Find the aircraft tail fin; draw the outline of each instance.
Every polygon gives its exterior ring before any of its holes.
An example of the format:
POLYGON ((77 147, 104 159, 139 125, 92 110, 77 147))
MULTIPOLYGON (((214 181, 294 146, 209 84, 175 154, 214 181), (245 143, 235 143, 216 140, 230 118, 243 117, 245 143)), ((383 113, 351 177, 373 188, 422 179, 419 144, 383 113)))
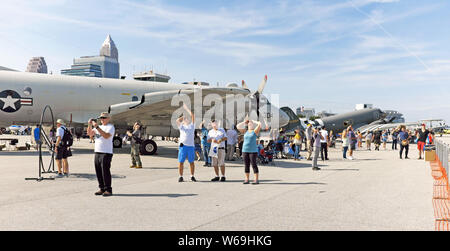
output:
POLYGON ((299 118, 293 111, 290 107, 282 107, 281 110, 287 114, 289 118, 289 122, 288 125, 283 128, 283 131, 288 132, 294 131, 294 130, 302 128, 301 123, 299 118))

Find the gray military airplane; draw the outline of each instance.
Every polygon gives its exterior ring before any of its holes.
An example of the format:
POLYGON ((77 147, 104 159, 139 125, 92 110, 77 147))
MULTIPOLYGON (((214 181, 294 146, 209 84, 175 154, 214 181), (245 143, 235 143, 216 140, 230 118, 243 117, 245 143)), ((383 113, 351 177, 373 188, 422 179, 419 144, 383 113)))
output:
MULTIPOLYGON (((179 131, 172 126, 173 114, 182 107, 182 104, 173 105, 173 96, 187 95, 195 106, 194 96, 201 97, 200 111, 192 109, 198 118, 197 123, 212 113, 211 109, 217 109, 213 104, 211 97, 227 102, 222 108, 226 117, 225 123, 229 127, 243 120, 247 115, 255 113, 259 114, 266 119, 267 126, 276 120, 281 128, 289 122, 289 118, 285 113, 274 106, 262 95, 267 79, 267 75, 256 92, 252 92, 247 88, 241 88, 235 85, 224 87, 214 87, 130 80, 98 78, 28 73, 4 70, 0 70, 0 126, 6 127, 12 124, 21 125, 34 125, 40 122, 42 112, 46 106, 51 106, 55 119, 60 118, 69 122, 72 127, 83 127, 89 119, 96 118, 102 112, 109 110, 116 128, 125 130, 135 122, 140 121, 146 129, 146 136, 179 137, 179 131), (228 97, 245 97, 245 107, 228 106, 237 103, 236 99, 228 99, 228 97)), ((141 147, 141 153, 148 155, 156 154, 157 146, 153 140, 149 139, 144 141, 141 147)), ((120 137, 114 137, 114 147, 121 147, 122 141, 120 137)))
MULTIPOLYGON (((315 127, 324 127, 328 130, 336 133, 340 133, 349 126, 351 125, 355 130, 361 127, 371 124, 385 124, 390 123, 389 119, 386 119, 386 113, 376 108, 371 109, 364 109, 350 112, 327 117, 313 121, 308 121, 305 123, 311 123, 315 127)), ((290 117, 290 121, 287 126, 282 129, 287 132, 300 128, 305 129, 305 126, 302 122, 289 107, 283 107, 282 110, 290 117)))
POLYGON ((369 109, 364 109, 336 115, 315 120, 315 126, 325 127, 327 130, 339 133, 351 125, 355 131, 356 130, 361 127, 365 125, 376 123, 383 124, 390 123, 390 121, 385 120, 387 114, 377 108, 371 108, 369 109))

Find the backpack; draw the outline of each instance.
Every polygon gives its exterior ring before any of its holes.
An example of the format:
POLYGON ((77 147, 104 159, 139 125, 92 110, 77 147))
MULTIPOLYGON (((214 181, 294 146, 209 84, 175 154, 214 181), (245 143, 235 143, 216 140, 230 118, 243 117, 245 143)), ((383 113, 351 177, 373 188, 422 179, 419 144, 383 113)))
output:
POLYGON ((63 146, 70 147, 73 145, 73 136, 70 131, 66 128, 62 128, 64 129, 64 135, 61 141, 61 143, 63 146))

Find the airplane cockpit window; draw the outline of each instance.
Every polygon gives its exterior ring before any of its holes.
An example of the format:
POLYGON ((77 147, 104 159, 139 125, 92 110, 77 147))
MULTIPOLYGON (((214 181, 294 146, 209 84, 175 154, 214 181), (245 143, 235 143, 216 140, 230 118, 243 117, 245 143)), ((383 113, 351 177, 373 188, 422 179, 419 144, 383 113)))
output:
POLYGON ((30 96, 32 93, 32 89, 29 87, 25 87, 27 88, 24 88, 23 92, 26 96, 30 96))
POLYGON ((132 102, 140 101, 139 100, 139 98, 137 96, 133 96, 132 98, 132 102))

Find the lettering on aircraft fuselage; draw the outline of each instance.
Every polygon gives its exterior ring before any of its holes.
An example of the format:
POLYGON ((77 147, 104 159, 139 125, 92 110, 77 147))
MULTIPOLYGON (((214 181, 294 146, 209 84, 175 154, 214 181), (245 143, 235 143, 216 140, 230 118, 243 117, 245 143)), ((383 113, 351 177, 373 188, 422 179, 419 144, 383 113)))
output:
POLYGON ((0 110, 7 113, 12 113, 16 112, 20 110, 22 106, 33 106, 33 98, 25 98, 20 96, 20 94, 12 90, 5 90, 1 92, 0 93, 0 110))

